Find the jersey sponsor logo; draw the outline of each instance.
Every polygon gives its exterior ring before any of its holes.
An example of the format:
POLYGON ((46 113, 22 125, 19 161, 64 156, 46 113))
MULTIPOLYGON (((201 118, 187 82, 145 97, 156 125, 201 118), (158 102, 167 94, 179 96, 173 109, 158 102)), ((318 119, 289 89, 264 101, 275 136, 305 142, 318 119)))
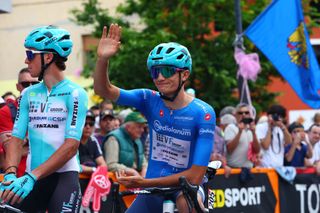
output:
POLYGON ((34 128, 59 128, 59 125, 57 124, 34 124, 34 128))
POLYGON ((74 105, 73 110, 72 117, 71 126, 76 126, 77 119, 78 115, 77 116, 78 112, 78 99, 76 96, 74 99, 73 107, 74 105))
POLYGON ((174 116, 174 119, 179 120, 185 120, 189 121, 194 120, 194 117, 184 116, 174 116))
POLYGON ((64 112, 66 111, 62 108, 56 107, 58 108, 50 108, 49 111, 52 112, 64 112))
POLYGON ((15 120, 16 122, 19 118, 20 114, 20 104, 22 96, 21 98, 21 96, 16 100, 18 101, 18 105, 16 115, 15 120))
POLYGON ((161 122, 157 120, 155 120, 154 123, 154 129, 157 131, 161 131, 168 132, 181 135, 186 136, 191 136, 191 130, 189 129, 176 129, 173 127, 171 126, 170 128, 168 125, 162 126, 161 122))
POLYGON ((194 103, 197 104, 204 112, 205 113, 209 113, 207 107, 199 102, 197 101, 194 103))
POLYGON ((40 121, 45 120, 48 118, 45 116, 30 116, 29 118, 29 122, 36 121, 40 121))
POLYGON ((159 114, 162 118, 164 115, 164 111, 162 110, 160 110, 159 114))
POLYGON ((210 129, 206 129, 202 128, 199 130, 199 135, 206 134, 210 134, 214 135, 214 130, 210 129))
POLYGON ((208 113, 206 114, 204 119, 207 120, 207 121, 211 119, 211 115, 208 113))

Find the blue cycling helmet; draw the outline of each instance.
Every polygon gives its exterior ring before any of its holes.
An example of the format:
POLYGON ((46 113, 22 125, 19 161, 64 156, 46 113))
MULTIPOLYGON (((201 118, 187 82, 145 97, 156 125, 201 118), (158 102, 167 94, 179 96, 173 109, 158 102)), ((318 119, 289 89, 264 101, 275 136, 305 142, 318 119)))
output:
POLYGON ((188 69, 191 74, 192 68, 192 59, 190 54, 187 48, 184 46, 174 42, 170 42, 168 43, 162 43, 156 46, 150 53, 148 57, 147 64, 148 70, 150 70, 152 66, 161 65, 169 65, 177 67, 177 68, 188 69))
POLYGON ((53 51, 57 53, 60 57, 66 58, 71 52, 73 44, 72 40, 70 38, 70 33, 67 31, 63 29, 50 25, 51 26, 46 26, 38 28, 34 30, 27 36, 25 40, 24 45, 26 48, 33 48, 40 51, 42 50, 47 51, 53 51))

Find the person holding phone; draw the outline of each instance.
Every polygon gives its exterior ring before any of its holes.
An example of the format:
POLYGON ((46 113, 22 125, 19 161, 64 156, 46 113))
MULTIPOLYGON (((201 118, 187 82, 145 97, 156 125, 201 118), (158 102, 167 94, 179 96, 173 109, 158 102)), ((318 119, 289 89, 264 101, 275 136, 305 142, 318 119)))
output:
POLYGON ((291 143, 291 136, 285 124, 286 110, 283 106, 279 105, 272 105, 267 111, 268 122, 259 123, 256 128, 256 133, 260 143, 262 149, 262 153, 261 166, 264 167, 271 167, 273 168, 285 165, 284 164, 284 156, 285 146, 291 143))
POLYGON ((227 163, 230 167, 235 168, 241 167, 252 168, 253 166, 253 162, 249 160, 247 154, 250 147, 250 143, 252 143, 252 148, 254 153, 258 154, 260 151, 260 146, 257 138, 255 132, 255 123, 253 117, 253 107, 249 105, 244 103, 239 103, 236 108, 236 116, 237 124, 230 124, 226 127, 225 132, 225 139, 227 142, 227 163))

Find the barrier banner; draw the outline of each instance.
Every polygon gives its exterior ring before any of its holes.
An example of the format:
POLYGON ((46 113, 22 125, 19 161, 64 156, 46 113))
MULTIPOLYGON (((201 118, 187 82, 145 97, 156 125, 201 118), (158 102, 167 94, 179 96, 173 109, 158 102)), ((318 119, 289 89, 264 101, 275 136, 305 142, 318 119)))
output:
POLYGON ((213 180, 208 182, 206 191, 208 198, 205 203, 210 212, 219 213, 219 212, 228 213, 240 213, 238 212, 247 213, 257 212, 262 213, 274 213, 276 208, 276 198, 272 186, 271 181, 266 173, 257 173, 252 175, 252 179, 245 182, 246 183, 241 182, 239 178, 240 174, 232 174, 229 178, 225 178, 224 175, 216 175, 213 180))
POLYGON ((281 213, 320 213, 320 177, 315 174, 297 174, 292 185, 280 177, 279 178, 279 187, 280 205, 281 213))

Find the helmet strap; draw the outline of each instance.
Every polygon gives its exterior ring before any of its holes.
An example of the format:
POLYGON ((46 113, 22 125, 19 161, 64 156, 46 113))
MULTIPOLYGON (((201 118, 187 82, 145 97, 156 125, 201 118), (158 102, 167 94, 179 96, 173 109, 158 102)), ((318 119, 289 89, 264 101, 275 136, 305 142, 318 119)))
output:
POLYGON ((45 64, 44 59, 44 53, 41 53, 41 70, 40 74, 38 78, 38 81, 42 81, 42 78, 43 80, 45 70, 55 61, 55 55, 53 58, 48 64, 45 64))
POLYGON ((179 85, 174 94, 172 97, 165 96, 163 93, 160 93, 160 98, 161 98, 168 101, 173 102, 177 96, 180 91, 182 87, 185 82, 186 81, 181 81, 181 72, 178 72, 179 76, 179 85))

